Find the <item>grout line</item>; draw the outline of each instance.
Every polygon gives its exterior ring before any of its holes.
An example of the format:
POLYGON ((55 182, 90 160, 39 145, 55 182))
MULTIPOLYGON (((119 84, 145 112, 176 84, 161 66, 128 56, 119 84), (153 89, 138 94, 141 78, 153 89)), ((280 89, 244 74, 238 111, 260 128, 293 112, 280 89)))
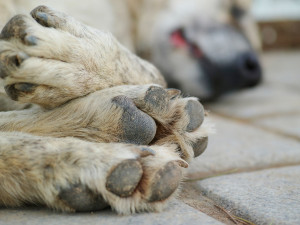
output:
POLYGON ((211 112, 212 115, 216 115, 222 118, 223 118, 237 122, 248 125, 253 127, 258 128, 265 131, 278 135, 282 137, 284 137, 295 140, 299 142, 300 142, 300 137, 296 135, 286 133, 276 129, 270 128, 260 125, 252 123, 252 119, 246 119, 233 117, 228 115, 217 112, 211 112))
POLYGON ((284 116, 288 116, 299 115, 300 117, 300 111, 289 111, 291 112, 287 112, 271 113, 265 114, 254 116, 248 119, 244 119, 247 121, 251 121, 263 119, 274 117, 284 116))
POLYGON ((267 167, 249 168, 231 169, 231 170, 215 172, 216 173, 202 173, 199 177, 199 172, 189 173, 187 175, 187 179, 184 179, 183 182, 191 182, 198 181, 215 177, 229 175, 237 174, 242 173, 248 173, 261 171, 270 169, 274 169, 287 167, 296 166, 300 166, 300 162, 295 162, 297 163, 280 164, 274 165, 267 167), (196 178, 194 178, 188 179, 189 176, 194 177, 196 178), (198 178, 197 176, 198 174, 198 178))

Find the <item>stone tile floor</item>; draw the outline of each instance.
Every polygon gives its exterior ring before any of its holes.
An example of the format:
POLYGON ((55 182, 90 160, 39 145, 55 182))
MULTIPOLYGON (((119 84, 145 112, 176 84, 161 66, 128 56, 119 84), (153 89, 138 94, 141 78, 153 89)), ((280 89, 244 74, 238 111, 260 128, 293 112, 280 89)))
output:
POLYGON ((265 52, 262 57, 265 73, 264 82, 259 87, 231 94, 222 98, 219 102, 205 106, 210 112, 210 118, 216 125, 217 133, 210 138, 209 145, 205 153, 194 161, 190 166, 187 177, 182 186, 182 193, 163 213, 141 214, 130 216, 119 216, 109 211, 90 214, 58 214, 45 209, 0 209, 0 224, 132 224, 250 224, 264 224, 268 225, 283 224, 300 224, 300 51, 265 52))
POLYGON ((217 133, 211 137, 207 151, 190 165, 188 180, 190 184, 181 199, 188 204, 216 218, 226 224, 234 224, 239 221, 234 216, 247 220, 246 224, 300 224, 300 51, 287 51, 283 52, 273 52, 265 53, 262 57, 265 75, 263 84, 253 89, 230 94, 216 103, 205 106, 211 113, 210 119, 215 122, 217 133), (197 195, 201 195, 213 202, 209 203, 223 212, 225 217, 234 219, 224 220, 222 216, 211 213, 212 207, 197 203, 195 199, 197 195), (188 194, 192 190, 194 194, 188 194))

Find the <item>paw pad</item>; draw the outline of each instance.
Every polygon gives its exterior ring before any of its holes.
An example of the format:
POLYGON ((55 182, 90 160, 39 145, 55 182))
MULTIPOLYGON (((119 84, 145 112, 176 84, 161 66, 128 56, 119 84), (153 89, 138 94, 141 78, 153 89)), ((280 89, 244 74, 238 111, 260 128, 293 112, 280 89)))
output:
POLYGON ((46 6, 41 5, 32 10, 31 13, 32 17, 41 25, 45 27, 48 27, 57 28, 62 24, 66 23, 65 19, 61 17, 58 17, 58 12, 54 12, 53 10, 46 6))
POLYGON ((15 56, 14 60, 14 64, 17 66, 19 66, 23 63, 22 62, 29 58, 29 57, 26 53, 20 52, 15 56))
POLYGON ((96 211, 101 210, 107 207, 108 207, 108 205, 100 194, 96 194, 91 191, 87 187, 80 185, 76 184, 78 185, 73 185, 72 187, 65 189, 63 189, 60 193, 58 197, 62 202, 71 208, 78 212, 96 211))
POLYGON ((129 159, 124 161, 117 165, 109 175, 107 178, 106 185, 107 190, 111 192, 120 197, 128 197, 132 195, 142 176, 143 172, 141 164, 136 160, 132 159, 129 159))
POLYGON ((26 83, 18 83, 14 85, 14 88, 19 91, 23 92, 27 92, 28 93, 34 91, 37 86, 36 84, 26 83))
POLYGON ((186 128, 187 133, 188 132, 191 132, 195 130, 199 127, 200 127, 203 122, 204 118, 204 109, 201 103, 195 100, 189 100, 186 106, 185 105, 185 109, 188 115, 189 115, 190 121, 186 128))
POLYGON ((181 179, 182 173, 180 167, 179 167, 177 162, 168 162, 167 164, 156 173, 153 179, 153 182, 150 189, 151 190, 151 194, 149 198, 148 199, 149 202, 153 202, 160 201, 167 199, 178 187, 181 179))
POLYGON ((34 15, 36 16, 34 17, 38 23, 46 27, 49 27, 48 21, 49 19, 48 14, 47 14, 43 12, 36 12, 34 15))
POLYGON ((119 106, 123 108, 123 112, 121 120, 121 129, 122 133, 120 138, 122 142, 144 145, 149 144, 153 139, 156 133, 156 125, 153 119, 145 113, 139 110, 134 104, 132 100, 125 96, 117 96, 112 99, 112 102, 119 106))
POLYGON ((30 19, 28 18, 24 15, 16 15, 9 21, 8 22, 2 30, 0 35, 0 39, 8 40, 12 38, 16 38, 21 40, 25 45, 31 45, 29 46, 36 45, 37 43, 37 38, 34 36, 28 35, 27 31, 26 30, 28 25, 26 24, 26 20, 30 19))
POLYGON ((153 109, 158 110, 165 110, 168 105, 169 100, 169 96, 168 94, 163 88, 155 86, 151 86, 147 91, 144 98, 144 102, 153 109))
POLYGON ((26 16, 22 15, 17 15, 13 17, 12 17, 4 27, 1 32, 0 37, 2 39, 9 39, 14 37, 15 38, 19 38, 23 40, 26 35, 25 28, 26 30, 26 24, 24 18, 26 16))
POLYGON ((28 93, 33 92, 38 85, 29 83, 17 83, 17 84, 5 86, 5 90, 8 96, 12 99, 16 101, 18 100, 18 98, 22 92, 24 93, 28 93))
POLYGON ((200 139, 199 139, 195 142, 192 144, 192 146, 194 153, 194 157, 197 157, 203 153, 207 147, 208 143, 208 137, 204 137, 200 139))
POLYGON ((22 63, 24 61, 29 57, 28 55, 22 52, 20 52, 15 55, 0 55, 0 78, 4 79, 5 78, 9 75, 9 68, 14 66, 19 67, 22 63))

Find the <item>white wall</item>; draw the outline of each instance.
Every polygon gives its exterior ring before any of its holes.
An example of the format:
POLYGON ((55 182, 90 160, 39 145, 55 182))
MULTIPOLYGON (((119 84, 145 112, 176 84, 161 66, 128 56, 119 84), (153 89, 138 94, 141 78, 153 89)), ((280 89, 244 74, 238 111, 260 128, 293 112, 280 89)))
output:
POLYGON ((280 20, 300 20, 300 0, 253 0, 252 12, 255 18, 259 21, 280 20))

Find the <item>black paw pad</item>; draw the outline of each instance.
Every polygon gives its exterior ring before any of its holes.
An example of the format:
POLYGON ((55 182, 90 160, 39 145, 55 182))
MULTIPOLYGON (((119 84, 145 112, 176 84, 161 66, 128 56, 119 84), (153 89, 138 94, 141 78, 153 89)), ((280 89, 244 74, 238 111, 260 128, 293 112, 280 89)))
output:
POLYGON ((9 86, 5 86, 5 90, 7 95, 13 100, 16 101, 18 100, 19 92, 19 91, 14 88, 14 85, 7 85, 9 86))
POLYGON ((149 202, 161 201, 167 199, 178 187, 181 179, 182 173, 180 167, 178 166, 178 162, 168 162, 167 164, 156 173, 153 179, 153 182, 150 188, 151 190, 151 194, 149 198, 148 199, 149 202))
POLYGON ((43 26, 48 27, 49 27, 49 23, 48 23, 51 18, 49 18, 48 14, 47 14, 43 12, 36 12, 35 17, 34 17, 37 22, 43 26))
POLYGON ((42 12, 36 12, 36 14, 34 14, 34 19, 40 24, 45 27, 51 27, 56 28, 57 26, 57 22, 54 17, 46 13, 42 12))
POLYGON ((30 83, 18 83, 14 85, 14 88, 19 91, 23 92, 27 92, 28 93, 34 91, 35 89, 38 85, 30 83))
POLYGON ((125 96, 117 96, 112 99, 112 102, 123 108, 123 114, 121 120, 121 125, 120 123, 122 133, 120 139, 121 142, 132 143, 134 144, 145 145, 149 144, 153 139, 156 133, 156 125, 154 120, 149 116, 145 113, 139 110, 134 104, 132 100, 125 96))
POLYGON ((13 100, 17 101, 19 96, 22 94, 27 93, 33 92, 38 85, 29 83, 17 83, 17 84, 5 86, 5 90, 8 96, 13 100))
POLYGON ((14 37, 15 38, 19 38, 23 40, 26 35, 26 28, 25 17, 27 16, 21 15, 16 15, 9 20, 2 30, 0 36, 1 39, 9 39, 14 37))
POLYGON ((204 118, 204 109, 201 103, 195 100, 189 100, 186 106, 185 105, 185 109, 188 115, 189 115, 190 121, 186 128, 187 133, 188 132, 191 132, 195 130, 199 127, 200 127, 203 122, 204 118))
POLYGON ((142 166, 141 165, 137 160, 133 159, 129 159, 122 162, 116 166, 108 176, 107 178, 106 185, 106 189, 112 193, 120 197, 128 197, 132 195, 142 176, 143 172, 142 166))
POLYGON ((153 86, 149 88, 146 93, 144 99, 145 104, 152 108, 152 109, 159 110, 164 110, 167 108, 169 100, 169 95, 163 88, 155 86, 153 86))
POLYGON ((107 207, 108 207, 108 205, 100 194, 96 194, 86 187, 82 185, 77 184, 67 189, 62 190, 58 196, 58 198, 62 201, 68 206, 72 208, 76 211, 79 212, 96 211, 101 210, 107 207))
POLYGON ((30 57, 25 53, 21 52, 20 52, 14 57, 14 61, 13 62, 15 66, 19 67, 23 62, 24 61, 30 57))
POLYGON ((0 78, 5 79, 8 75, 9 77, 10 69, 11 68, 15 66, 18 67, 22 64, 23 61, 30 57, 28 55, 22 52, 20 52, 15 55, 11 56, 12 55, 4 55, 6 54, 0 55, 0 78))
POLYGON ((203 153, 207 147, 208 143, 208 137, 202 137, 204 138, 198 139, 194 144, 193 142, 192 146, 194 153, 194 157, 197 157, 203 153))
POLYGON ((8 21, 4 28, 2 30, 0 35, 0 39, 8 40, 12 38, 17 38, 21 40, 22 40, 25 45, 30 45, 30 46, 38 44, 37 43, 37 39, 35 36, 29 35, 27 34, 26 30, 27 28, 26 19, 29 19, 24 15, 16 15, 8 21))
POLYGON ((32 17, 41 25, 45 27, 50 27, 55 28, 59 27, 60 24, 65 23, 65 19, 63 18, 61 18, 56 15, 55 15, 54 11, 49 8, 49 7, 41 5, 32 10, 31 13, 32 17))
POLYGON ((0 61, 0 78, 4 79, 5 78, 7 77, 9 73, 8 72, 7 68, 5 68, 4 63, 0 61))

